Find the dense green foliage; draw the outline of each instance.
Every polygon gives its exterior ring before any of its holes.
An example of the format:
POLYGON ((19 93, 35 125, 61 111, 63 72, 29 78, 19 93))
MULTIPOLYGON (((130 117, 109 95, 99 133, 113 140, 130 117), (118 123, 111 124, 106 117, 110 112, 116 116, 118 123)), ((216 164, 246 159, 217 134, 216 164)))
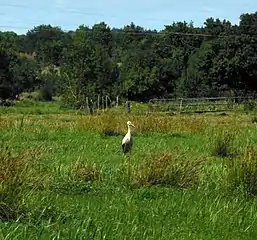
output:
POLYGON ((0 98, 4 99, 13 98, 18 94, 25 91, 41 91, 41 98, 48 101, 52 99, 52 95, 62 95, 65 102, 72 106, 79 107, 85 103, 86 96, 95 99, 97 95, 107 95, 113 98, 117 96, 131 100, 138 100, 143 101, 158 97, 196 97, 247 94, 253 94, 256 90, 257 70, 257 32, 256 28, 257 12, 252 14, 241 14, 239 25, 232 25, 229 21, 210 18, 206 19, 203 27, 195 27, 192 23, 180 22, 175 22, 160 31, 145 29, 132 23, 121 29, 112 29, 104 22, 96 24, 91 28, 81 25, 74 31, 65 32, 61 28, 48 25, 42 25, 35 27, 24 35, 18 35, 13 32, 0 32, 0 98))

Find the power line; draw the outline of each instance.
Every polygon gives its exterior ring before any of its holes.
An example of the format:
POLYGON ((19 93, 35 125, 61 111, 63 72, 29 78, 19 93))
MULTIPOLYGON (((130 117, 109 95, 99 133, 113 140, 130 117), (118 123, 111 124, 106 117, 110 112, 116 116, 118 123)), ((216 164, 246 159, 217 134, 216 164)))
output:
MULTIPOLYGON (((75 14, 83 15, 100 16, 106 16, 108 15, 104 14, 93 12, 87 12, 81 11, 74 9, 65 9, 57 7, 54 8, 56 9, 60 12, 70 13, 75 14)), ((14 4, 0 4, 0 6, 5 7, 24 8, 27 9, 33 7, 26 5, 14 4)), ((34 7, 32 8, 43 11, 48 10, 48 9, 40 7, 34 7)), ((113 15, 109 15, 107 16, 113 18, 119 17, 117 16, 113 15)))
MULTIPOLYGON (((143 36, 147 35, 158 36, 164 35, 167 36, 171 35, 190 36, 208 37, 213 38, 220 38, 233 36, 237 36, 248 35, 252 37, 257 37, 257 34, 224 34, 216 35, 201 33, 188 33, 172 31, 160 30, 162 31, 146 30, 145 30, 141 32, 124 31, 124 29, 119 29, 122 31, 117 31, 113 30, 112 33, 113 34, 118 34, 138 36, 143 36)), ((0 25, 0 29, 1 28, 20 29, 29 31, 34 29, 35 26, 32 28, 27 27, 10 25, 0 25)), ((49 25, 53 27, 60 27, 58 26, 51 25, 49 24, 44 24, 42 23, 37 26, 44 25, 49 25)), ((89 33, 93 33, 93 30, 86 30, 85 28, 85 32, 89 33)), ((68 30, 71 31, 76 31, 74 30, 68 30)), ((60 29, 62 29, 61 26, 60 29)), ((9 30, 4 30, 7 31, 9 30)))
MULTIPOLYGON (((126 31, 128 32, 122 31, 115 31, 115 29, 112 33, 116 34, 133 35, 156 35, 154 36, 161 35, 166 35, 170 34, 177 35, 194 36, 210 37, 214 37, 214 36, 210 34, 192 33, 174 32, 162 32, 148 31, 138 32, 134 32, 126 31)), ((29 28, 26 27, 18 26, 4 25, 0 25, 0 28, 13 28, 25 30, 29 28)), ((89 33, 93 33, 93 31, 91 30, 85 30, 85 32, 89 33)), ((46 25, 48 24, 43 24, 46 25)))
MULTIPOLYGON (((165 35, 171 35, 192 36, 197 36, 206 37, 217 38, 231 36, 238 36, 242 34, 223 34, 217 35, 202 33, 190 33, 171 31, 167 31, 166 33, 165 29, 161 30, 162 31, 148 30, 145 29, 141 32, 133 32, 115 31, 115 34, 119 33, 120 34, 125 34, 130 35, 128 34, 135 35, 156 35, 156 36, 164 34, 165 35)), ((63 12, 73 13, 85 15, 90 15, 107 16, 102 14, 90 12, 83 12, 75 10, 71 10, 61 9, 58 8, 58 11, 63 12)), ((6 25, 0 25, 0 28, 5 28, 20 29, 29 31, 30 30, 34 28, 22 26, 6 25)), ((16 4, 0 4, 0 6, 9 7, 26 8, 31 8, 31 6, 16 4)), ((31 25, 35 27, 35 23, 39 25, 48 25, 50 24, 45 24, 41 22, 37 21, 36 21, 31 24, 31 25)), ((248 27, 253 27, 257 26, 257 25, 241 25, 239 26, 248 27)), ((238 25, 228 25, 228 27, 233 27, 238 25)), ((42 8, 38 8, 39 10, 43 10, 42 8)), ((252 34, 251 34, 251 36, 257 36, 252 34)), ((90 32, 92 31, 88 30, 86 31, 90 32)), ((112 15, 112 17, 116 17, 114 16, 112 15)), ((159 20, 161 19, 157 19, 155 20, 159 20)), ((55 25, 50 25, 53 26, 55 25)))
MULTIPOLYGON (((75 9, 65 9, 57 7, 53 7, 56 9, 60 12, 70 13, 75 14, 83 15, 98 16, 114 18, 119 18, 119 16, 115 15, 108 15, 100 13, 94 12, 88 12, 82 11, 75 9)), ((37 7, 31 7, 31 5, 17 4, 9 4, 1 3, 0 6, 5 7, 9 7, 31 9, 37 9, 41 11, 45 11, 50 9, 47 8, 37 7)), ((155 21, 163 21, 168 22, 172 20, 168 19, 164 19, 149 17, 142 17, 142 19, 150 20, 155 21)), ((257 27, 257 23, 255 24, 240 24, 240 26, 247 27, 257 27)), ((231 23, 231 26, 235 26, 237 24, 232 25, 231 23)), ((222 19, 221 22, 222 24, 222 19)), ((174 22, 173 20, 172 22, 174 22)))

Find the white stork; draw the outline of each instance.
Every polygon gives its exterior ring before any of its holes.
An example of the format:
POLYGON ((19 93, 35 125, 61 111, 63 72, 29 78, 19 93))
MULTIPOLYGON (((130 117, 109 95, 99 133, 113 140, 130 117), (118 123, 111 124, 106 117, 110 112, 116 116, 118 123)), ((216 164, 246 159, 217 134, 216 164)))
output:
POLYGON ((130 122, 132 121, 128 121, 127 123, 128 131, 126 135, 124 137, 122 141, 122 147, 123 153, 126 153, 130 152, 133 144, 133 139, 131 135, 131 131, 130 126, 134 127, 135 129, 135 126, 130 122))

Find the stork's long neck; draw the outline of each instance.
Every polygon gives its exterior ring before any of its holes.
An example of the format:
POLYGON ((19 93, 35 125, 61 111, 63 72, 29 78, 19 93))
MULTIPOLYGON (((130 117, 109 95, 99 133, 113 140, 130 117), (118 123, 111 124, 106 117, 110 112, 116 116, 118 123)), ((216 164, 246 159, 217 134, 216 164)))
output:
POLYGON ((131 130, 129 124, 128 127, 128 132, 126 133, 131 134, 131 130))

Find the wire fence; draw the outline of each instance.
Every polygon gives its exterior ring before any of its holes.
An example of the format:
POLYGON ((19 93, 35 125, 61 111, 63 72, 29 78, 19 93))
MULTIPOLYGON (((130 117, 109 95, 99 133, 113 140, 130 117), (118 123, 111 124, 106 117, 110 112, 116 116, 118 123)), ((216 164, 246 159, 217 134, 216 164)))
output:
MULTIPOLYGON (((251 108, 252 105, 257 105, 252 101, 257 99, 253 96, 247 96, 245 97, 217 97, 195 98, 173 98, 153 99, 149 100, 147 104, 139 111, 142 113, 191 113, 214 112, 220 112, 231 111, 235 110, 238 106, 242 104, 248 108, 251 108)), ((130 113, 135 111, 134 107, 139 104, 142 107, 139 102, 132 102, 119 96, 113 97, 106 95, 96 95, 92 98, 84 96, 86 97, 81 103, 80 109, 85 111, 92 115, 96 113, 105 112, 109 109, 118 108, 122 107, 126 113, 130 113), (134 110, 131 111, 132 105, 134 110)), ((4 100, 0 98, 0 106, 10 106, 14 104, 16 100, 22 101, 23 99, 8 100, 4 100)))
POLYGON ((122 105, 129 114, 131 111, 131 103, 128 101, 126 101, 118 96, 115 97, 117 98, 111 98, 110 96, 106 95, 97 95, 92 98, 86 97, 85 98, 84 104, 81 105, 81 109, 87 109, 87 112, 92 115, 95 113, 100 112, 104 112, 111 108, 117 108, 122 105))
POLYGON ((181 112, 179 113, 188 112, 211 112, 230 111, 232 110, 241 103, 245 102, 249 102, 249 101, 254 99, 253 95, 248 97, 220 97, 198 98, 184 98, 162 99, 151 99, 148 104, 148 113, 159 112, 181 112))

